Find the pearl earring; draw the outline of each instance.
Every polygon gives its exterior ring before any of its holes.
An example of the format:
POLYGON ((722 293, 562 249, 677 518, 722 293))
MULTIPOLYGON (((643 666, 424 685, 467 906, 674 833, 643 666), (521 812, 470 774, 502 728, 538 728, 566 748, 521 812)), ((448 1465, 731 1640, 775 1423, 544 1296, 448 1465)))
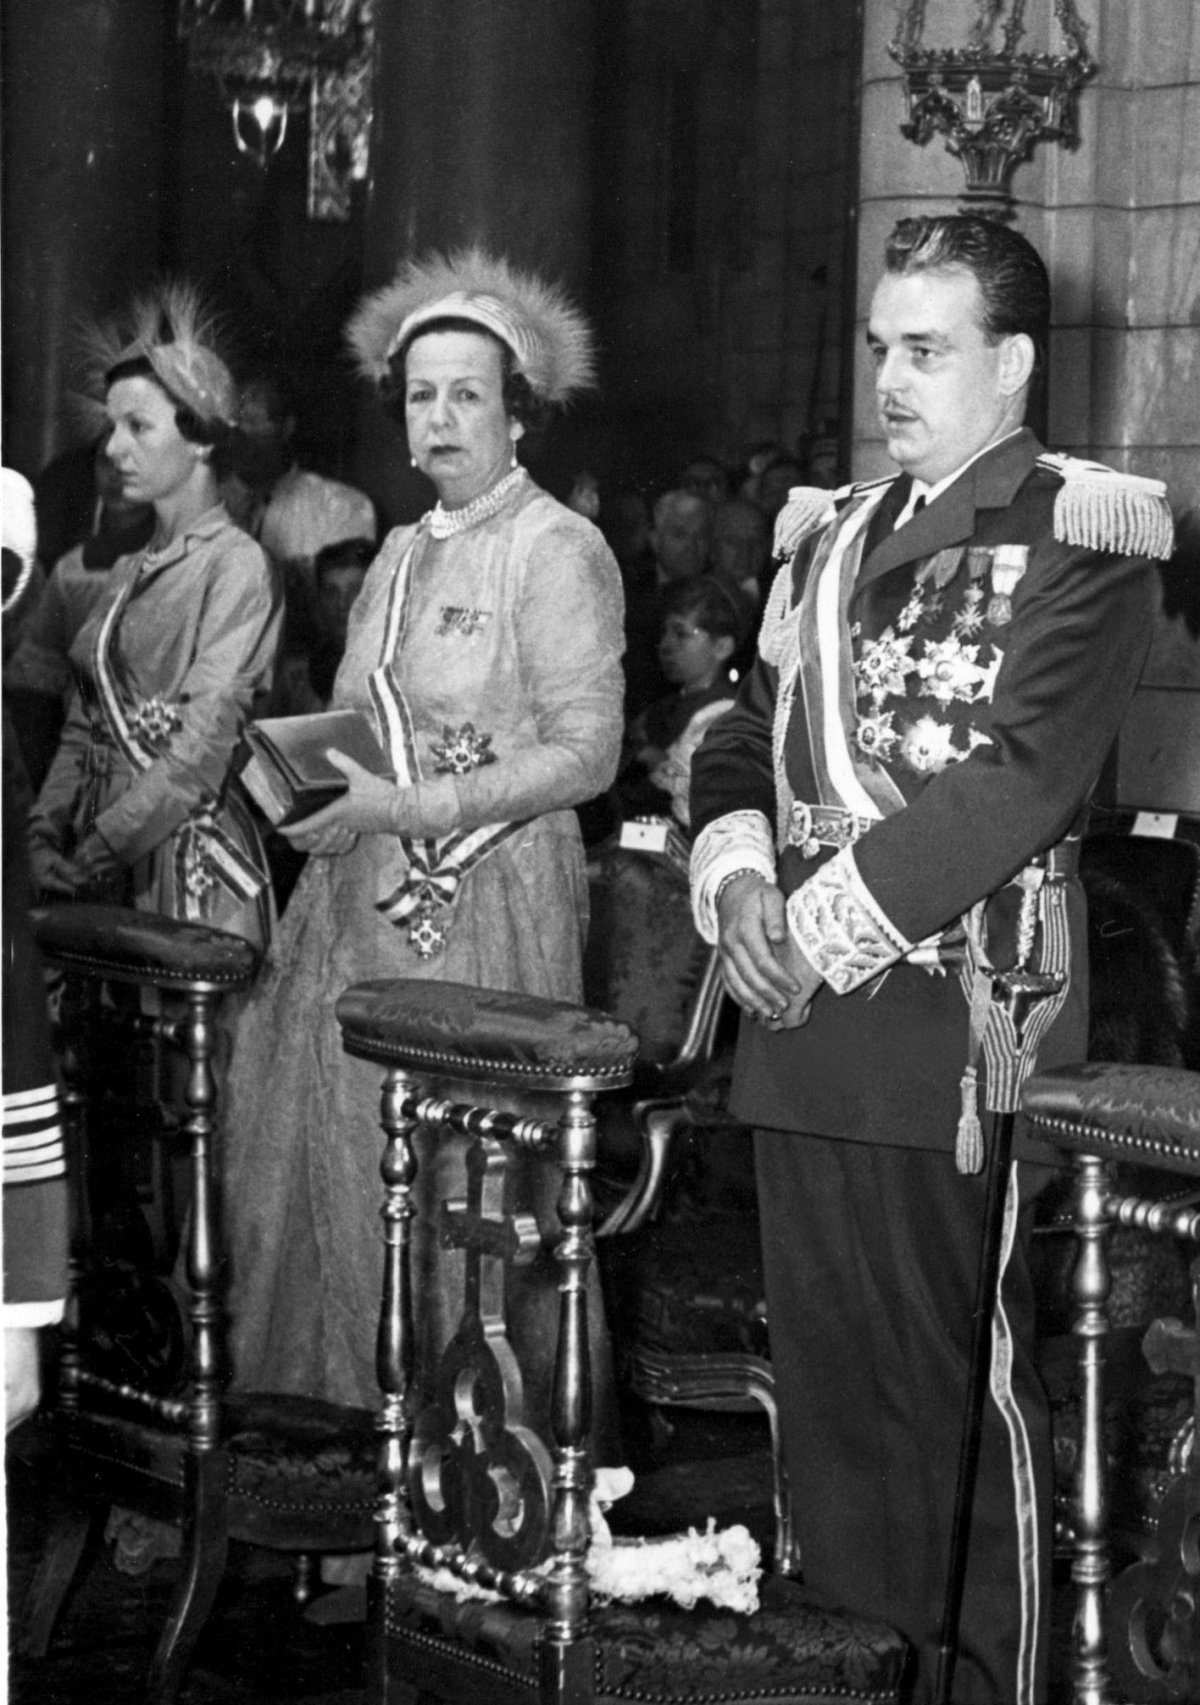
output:
POLYGON ((417 459, 414 455, 410 455, 410 464, 413 468, 417 468, 417 459))

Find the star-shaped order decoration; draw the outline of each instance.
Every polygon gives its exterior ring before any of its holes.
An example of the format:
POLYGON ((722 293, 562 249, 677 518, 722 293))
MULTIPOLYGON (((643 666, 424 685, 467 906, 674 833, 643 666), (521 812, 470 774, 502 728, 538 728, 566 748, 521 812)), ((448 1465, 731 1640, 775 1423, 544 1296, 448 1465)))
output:
POLYGON ((443 725, 441 742, 432 742, 430 750, 435 760, 434 767, 436 773, 464 775, 496 761, 496 754, 491 750, 492 736, 488 733, 477 730, 472 722, 467 722, 456 729, 448 725, 443 725))

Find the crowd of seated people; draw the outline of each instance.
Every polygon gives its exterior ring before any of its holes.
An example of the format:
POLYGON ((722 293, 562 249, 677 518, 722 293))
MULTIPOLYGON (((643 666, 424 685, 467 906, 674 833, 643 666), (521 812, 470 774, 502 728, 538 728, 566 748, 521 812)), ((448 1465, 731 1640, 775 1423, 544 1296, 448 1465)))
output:
MULTIPOLYGON (((625 681, 626 751, 636 748, 645 717, 672 702, 672 690, 689 691, 664 662, 663 637, 669 614, 676 625, 681 621, 677 592, 698 584, 720 586, 736 617, 719 630, 732 641, 720 670, 722 692, 730 696, 754 658, 759 622, 776 565, 772 556, 773 523, 791 487, 801 483, 836 484, 838 446, 836 422, 823 418, 794 453, 775 441, 754 444, 739 467, 705 453, 685 461, 677 477, 655 493, 630 484, 607 489, 591 475, 581 476, 569 502, 597 521, 619 565, 625 598, 625 681)), ((613 831, 612 805, 620 786, 602 810, 593 804, 583 811, 585 834, 591 844, 613 831)))

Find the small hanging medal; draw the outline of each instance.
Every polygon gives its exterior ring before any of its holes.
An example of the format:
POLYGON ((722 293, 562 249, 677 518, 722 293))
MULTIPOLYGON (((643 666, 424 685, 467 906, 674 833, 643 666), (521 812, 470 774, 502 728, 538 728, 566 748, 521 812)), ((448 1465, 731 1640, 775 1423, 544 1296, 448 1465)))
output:
POLYGON ((991 576, 992 592, 986 614, 988 623, 994 626, 1008 625, 1012 618, 1012 596, 1028 565, 1029 546, 1023 545, 1002 545, 997 546, 992 554, 991 576))

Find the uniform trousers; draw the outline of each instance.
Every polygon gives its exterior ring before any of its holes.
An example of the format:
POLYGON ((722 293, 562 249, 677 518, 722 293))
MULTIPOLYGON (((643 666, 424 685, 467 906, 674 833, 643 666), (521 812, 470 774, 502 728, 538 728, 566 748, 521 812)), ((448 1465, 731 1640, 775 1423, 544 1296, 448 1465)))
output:
MULTIPOLYGON (((881 1617, 906 1635, 915 1649, 914 1705, 932 1699, 947 1569, 984 1205, 984 1179, 959 1175, 952 1153, 864 1144, 777 1130, 758 1130, 755 1141, 768 1316, 785 1454, 794 1497, 805 1583, 821 1601, 881 1617)), ((1034 1363, 1034 1301, 1027 1260, 1034 1199, 1052 1175, 1045 1167, 1014 1163, 1009 1179, 1002 1266, 953 1693, 954 1705, 1033 1705, 1045 1699, 1052 1483, 1050 1409, 1034 1363)))

